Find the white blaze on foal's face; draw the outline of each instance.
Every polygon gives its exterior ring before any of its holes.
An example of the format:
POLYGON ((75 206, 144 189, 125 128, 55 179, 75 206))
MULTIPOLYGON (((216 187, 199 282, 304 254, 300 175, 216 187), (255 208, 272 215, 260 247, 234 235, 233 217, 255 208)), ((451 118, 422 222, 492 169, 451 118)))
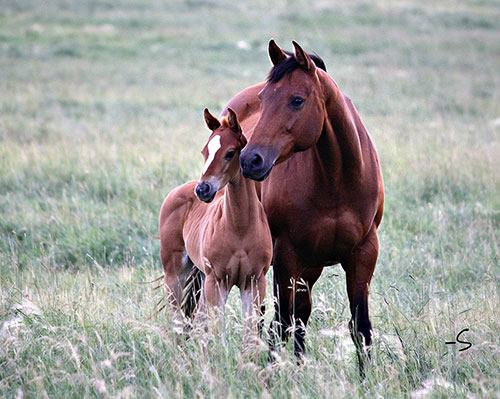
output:
POLYGON ((215 135, 209 142, 207 146, 208 153, 208 157, 205 164, 202 174, 202 176, 204 175, 213 161, 217 152, 221 147, 221 139, 219 135, 215 135))

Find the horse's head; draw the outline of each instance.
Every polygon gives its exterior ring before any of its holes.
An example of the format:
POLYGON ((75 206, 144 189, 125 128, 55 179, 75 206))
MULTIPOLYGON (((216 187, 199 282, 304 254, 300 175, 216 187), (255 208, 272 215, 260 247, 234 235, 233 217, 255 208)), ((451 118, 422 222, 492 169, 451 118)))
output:
POLYGON ((215 196, 217 192, 221 189, 239 173, 239 156, 241 151, 247 142, 239 124, 235 112, 229 107, 227 117, 222 118, 221 122, 206 109, 204 111, 204 116, 207 126, 212 132, 207 143, 204 147, 202 151, 205 161, 205 165, 200 178, 195 188, 195 192, 199 199, 205 202, 211 202, 215 196))
POLYGON ((261 114, 248 144, 241 154, 240 163, 243 175, 252 179, 262 181, 269 175, 273 166, 287 159, 296 152, 303 151, 315 145, 321 134, 325 117, 325 106, 316 65, 312 58, 294 41, 295 53, 289 57, 272 39, 269 44, 269 56, 274 66, 269 73, 266 85, 259 94, 261 105, 261 114))

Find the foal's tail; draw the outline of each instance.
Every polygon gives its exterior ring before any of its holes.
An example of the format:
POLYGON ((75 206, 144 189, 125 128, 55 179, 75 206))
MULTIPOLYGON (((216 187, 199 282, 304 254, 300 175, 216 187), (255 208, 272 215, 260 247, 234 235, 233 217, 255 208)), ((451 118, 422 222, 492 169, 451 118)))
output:
POLYGON ((181 308, 184 313, 186 317, 191 318, 197 307, 199 301, 201 297, 203 289, 203 285, 205 278, 205 274, 199 269, 196 266, 192 265, 192 268, 186 279, 182 294, 181 304, 181 308))

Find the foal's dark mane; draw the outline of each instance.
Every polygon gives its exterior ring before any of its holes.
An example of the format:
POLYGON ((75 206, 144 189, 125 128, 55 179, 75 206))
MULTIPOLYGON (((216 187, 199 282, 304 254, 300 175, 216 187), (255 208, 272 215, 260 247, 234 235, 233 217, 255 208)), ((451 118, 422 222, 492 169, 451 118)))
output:
MULTIPOLYGON (((286 51, 285 52, 288 56, 285 60, 279 63, 272 68, 267 77, 267 83, 275 83, 281 80, 284 76, 289 74, 296 70, 300 65, 296 59, 293 53, 286 51)), ((326 66, 324 62, 318 55, 314 54, 308 54, 317 67, 324 70, 326 73, 326 66)))

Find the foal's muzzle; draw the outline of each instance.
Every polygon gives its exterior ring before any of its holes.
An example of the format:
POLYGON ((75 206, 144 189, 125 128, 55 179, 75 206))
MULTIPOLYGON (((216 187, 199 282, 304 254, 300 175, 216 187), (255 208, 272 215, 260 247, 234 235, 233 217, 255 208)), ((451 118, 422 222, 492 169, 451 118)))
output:
POLYGON ((262 181, 266 179, 272 170, 277 155, 275 150, 271 148, 248 147, 248 144, 241 153, 240 158, 240 167, 244 177, 259 181, 262 181))
POLYGON ((209 203, 213 200, 217 191, 211 184, 204 181, 199 181, 201 182, 198 182, 195 189, 195 193, 200 200, 209 203))

